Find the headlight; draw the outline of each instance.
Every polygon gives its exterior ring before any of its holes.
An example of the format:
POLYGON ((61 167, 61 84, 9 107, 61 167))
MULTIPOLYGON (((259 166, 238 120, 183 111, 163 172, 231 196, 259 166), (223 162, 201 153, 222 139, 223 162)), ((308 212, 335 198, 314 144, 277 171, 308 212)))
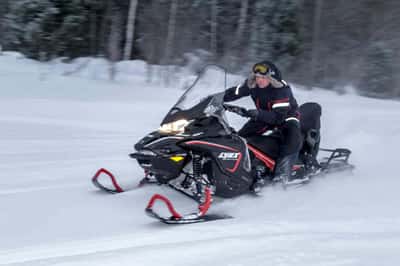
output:
POLYGON ((184 119, 182 119, 173 122, 161 125, 160 129, 159 127, 159 132, 164 133, 183 133, 185 128, 189 123, 190 122, 184 119))

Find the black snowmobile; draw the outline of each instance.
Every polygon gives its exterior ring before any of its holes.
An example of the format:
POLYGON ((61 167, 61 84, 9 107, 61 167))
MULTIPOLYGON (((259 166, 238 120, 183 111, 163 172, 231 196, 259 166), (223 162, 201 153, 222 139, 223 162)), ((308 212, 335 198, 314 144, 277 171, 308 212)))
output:
MULTIPOLYGON (((199 211, 186 215, 182 215, 177 212, 170 201, 164 196, 157 194, 152 197, 146 208, 146 213, 150 216, 169 224, 192 223, 227 218, 227 216, 211 215, 207 213, 212 201, 213 196, 225 198, 231 198, 251 192, 251 187, 257 174, 262 175, 272 184, 275 163, 279 150, 279 131, 268 132, 261 136, 244 139, 229 124, 224 112, 228 111, 241 115, 245 114, 247 110, 241 107, 222 103, 227 82, 227 73, 217 66, 208 66, 202 71, 194 82, 184 93, 164 118, 159 129, 147 135, 134 146, 136 152, 129 155, 136 160, 146 173, 139 185, 150 183, 164 184, 186 195, 198 202, 199 211), (153 210, 153 206, 156 201, 164 201, 172 215, 168 217, 161 216, 153 210)), ((301 126, 304 139, 298 162, 293 168, 292 175, 297 175, 308 181, 315 176, 327 172, 354 168, 348 161, 351 151, 347 149, 336 149, 332 150, 319 148, 320 136, 320 123, 321 107, 316 103, 307 103, 300 106, 301 116, 301 126), (328 152, 329 156, 320 162, 316 159, 319 151, 328 152)), ((114 177, 108 170, 100 169, 91 180, 98 187, 111 193, 124 192, 114 177), (98 177, 103 173, 110 177, 111 187, 99 182, 98 177)))

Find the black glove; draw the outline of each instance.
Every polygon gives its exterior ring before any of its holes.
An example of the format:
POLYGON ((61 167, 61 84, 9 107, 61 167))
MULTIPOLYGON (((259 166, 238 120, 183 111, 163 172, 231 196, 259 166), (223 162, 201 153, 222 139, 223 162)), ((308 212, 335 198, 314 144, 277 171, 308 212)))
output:
POLYGON ((275 112, 276 116, 276 124, 279 125, 280 125, 284 123, 286 118, 286 114, 284 114, 280 112, 275 112))
POLYGON ((257 120, 259 113, 260 112, 256 109, 250 109, 249 111, 248 109, 245 116, 253 120, 257 120))
POLYGON ((261 110, 262 111, 258 111, 257 120, 261 121, 267 124, 274 125, 281 125, 285 122, 286 114, 280 113, 275 111, 271 111, 261 110))
POLYGON ((247 117, 247 110, 245 108, 237 106, 226 104, 224 104, 225 109, 231 112, 233 112, 241 116, 247 117))

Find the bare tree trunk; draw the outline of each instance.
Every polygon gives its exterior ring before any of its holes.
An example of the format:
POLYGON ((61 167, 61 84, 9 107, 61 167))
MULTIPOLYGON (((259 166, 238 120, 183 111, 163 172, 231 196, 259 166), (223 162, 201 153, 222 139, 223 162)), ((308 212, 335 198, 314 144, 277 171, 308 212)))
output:
POLYGON ((247 50, 249 55, 250 61, 254 61, 257 60, 258 52, 257 45, 259 41, 259 34, 257 26, 257 16, 255 15, 251 17, 250 26, 253 29, 250 33, 250 42, 249 42, 247 50))
POLYGON ((126 41, 124 51, 124 60, 129 60, 131 56, 132 52, 133 42, 134 40, 135 28, 136 12, 137 8, 138 0, 131 0, 130 3, 129 13, 128 18, 126 30, 126 41))
POLYGON ((97 10, 90 10, 90 33, 90 52, 92 56, 97 56, 97 10))
MULTIPOLYGON (((169 12, 169 16, 168 27, 166 43, 165 48, 163 64, 169 64, 171 63, 171 59, 173 47, 173 43, 175 38, 176 22, 176 18, 178 6, 178 0, 172 0, 169 12)), ((169 84, 170 78, 170 71, 168 70, 167 71, 166 70, 165 81, 168 87, 169 84)))
POLYGON ((122 32, 121 30, 123 22, 120 7, 114 5, 112 9, 111 22, 111 29, 108 42, 108 47, 110 63, 110 78, 111 80, 115 80, 116 73, 115 62, 119 61, 121 58, 121 51, 120 46, 122 39, 122 32))
POLYGON ((217 28, 218 8, 218 0, 212 0, 211 3, 212 3, 211 10, 211 34, 210 47, 214 58, 218 57, 217 56, 217 28))
POLYGON ((229 61, 228 63, 235 69, 239 66, 241 66, 241 62, 240 57, 243 53, 244 52, 242 47, 243 37, 244 32, 246 24, 248 12, 249 0, 242 0, 241 5, 239 18, 238 25, 237 29, 235 33, 234 38, 231 42, 232 43, 228 46, 230 51, 227 51, 229 61))
POLYGON ((234 43, 235 46, 233 47, 237 48, 240 47, 243 37, 242 38, 243 35, 246 23, 248 11, 248 8, 249 0, 242 0, 241 5, 240 14, 237 31, 236 31, 234 43))
POLYGON ((108 53, 107 49, 107 45, 108 41, 106 35, 107 37, 107 33, 109 30, 109 22, 110 18, 112 15, 112 0, 105 0, 106 2, 106 9, 102 17, 101 26, 99 34, 99 40, 98 49, 100 53, 104 56, 108 53))
POLYGON ((3 41, 1 36, 3 36, 4 27, 3 22, 4 16, 8 13, 9 5, 9 0, 2 0, 0 4, 0 45, 3 44, 3 41))
POLYGON ((318 46, 320 38, 320 26, 321 16, 322 10, 323 0, 316 0, 316 2, 313 27, 312 48, 311 61, 311 68, 309 89, 312 89, 312 86, 315 84, 316 80, 317 61, 318 53, 318 46))
POLYGON ((172 54, 173 43, 175 35, 176 21, 176 17, 178 5, 178 0, 172 0, 169 13, 169 18, 167 36, 165 49, 164 56, 164 63, 169 63, 170 58, 172 54))

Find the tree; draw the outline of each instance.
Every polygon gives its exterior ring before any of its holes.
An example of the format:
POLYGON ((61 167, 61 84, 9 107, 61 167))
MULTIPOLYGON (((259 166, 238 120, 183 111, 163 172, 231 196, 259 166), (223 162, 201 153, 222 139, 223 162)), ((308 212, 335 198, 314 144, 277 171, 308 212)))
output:
POLYGON ((93 56, 97 56, 104 53, 104 38, 102 30, 107 27, 103 27, 104 23, 107 22, 106 15, 107 5, 110 0, 82 0, 85 8, 85 12, 88 17, 89 26, 88 33, 87 37, 90 45, 89 53, 88 54, 93 56))
POLYGON ((4 18, 7 13, 8 13, 9 5, 9 0, 4 0, 0 2, 0 45, 4 45, 4 42, 3 37, 5 33, 4 32, 4 18))
MULTIPOLYGON (((166 64, 171 64, 171 59, 173 50, 173 46, 175 38, 177 14, 178 4, 178 0, 172 0, 170 6, 169 13, 168 26, 166 42, 163 63, 166 64)), ((165 73, 164 79, 167 86, 169 85, 172 72, 169 67, 167 67, 167 71, 165 73)))
POLYGON ((31 1, 27 0, 18 0, 10 3, 10 8, 9 12, 5 17, 4 41, 7 47, 12 47, 31 57, 39 59, 40 52, 44 50, 44 45, 50 41, 52 24, 59 11, 50 0, 35 0, 31 1))
POLYGON ((177 14, 178 4, 178 0, 172 0, 170 5, 169 14, 168 25, 166 41, 164 55, 164 63, 170 63, 172 53, 173 49, 173 45, 175 37, 177 14))
POLYGON ((251 61, 258 61, 266 59, 276 62, 279 67, 284 70, 288 69, 291 65, 295 56, 297 55, 300 45, 299 23, 297 13, 299 7, 296 0, 272 1, 274 0, 260 0, 255 3, 253 7, 250 38, 249 53, 251 56, 251 61))
POLYGON ((233 46, 235 50, 239 49, 241 47, 243 39, 244 31, 246 27, 246 24, 248 12, 249 0, 243 0, 242 2, 241 0, 240 14, 237 29, 235 34, 235 38, 233 46))
POLYGON ((218 4, 218 0, 211 0, 211 26, 210 45, 210 49, 213 56, 215 59, 217 56, 217 37, 218 31, 217 33, 218 19, 218 11, 219 9, 218 4))
POLYGON ((398 96, 397 94, 396 83, 394 73, 394 65, 392 60, 394 56, 394 51, 387 48, 384 42, 373 42, 369 47, 367 51, 367 56, 362 67, 361 81, 359 85, 359 90, 362 95, 373 97, 391 97, 398 96))
POLYGON ((117 2, 113 2, 109 7, 111 16, 110 17, 110 31, 108 41, 108 54, 110 62, 110 78, 114 81, 116 73, 115 64, 119 59, 120 61, 122 57, 121 44, 122 46, 123 24, 123 20, 122 7, 117 2))
POLYGON ((78 0, 65 1, 61 0, 17 0, 10 2, 9 12, 5 15, 4 24, 4 41, 6 47, 11 47, 20 51, 30 57, 39 59, 42 55, 46 60, 56 56, 76 57, 88 54, 90 50, 89 19, 89 10, 78 0))
POLYGON ((313 28, 312 43, 311 59, 310 76, 309 78, 310 80, 308 84, 309 89, 311 89, 312 85, 316 83, 315 81, 317 65, 319 47, 320 33, 321 16, 322 12, 323 0, 316 0, 316 5, 315 7, 313 28))
POLYGON ((135 31, 136 13, 138 0, 131 0, 130 3, 129 13, 128 18, 126 29, 126 36, 124 52, 124 60, 129 60, 131 56, 133 43, 135 31))

